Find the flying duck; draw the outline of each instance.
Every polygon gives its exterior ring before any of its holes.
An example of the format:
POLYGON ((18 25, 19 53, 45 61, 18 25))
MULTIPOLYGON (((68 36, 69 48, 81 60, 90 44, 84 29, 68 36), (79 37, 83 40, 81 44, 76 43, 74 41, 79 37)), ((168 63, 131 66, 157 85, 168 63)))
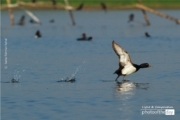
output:
POLYGON ((107 11, 107 7, 105 3, 101 2, 100 4, 102 9, 106 12, 107 11))
POLYGON ((114 80, 117 81, 117 79, 120 77, 118 76, 123 76, 123 81, 125 81, 125 76, 126 76, 138 71, 141 68, 145 68, 152 67, 147 63, 143 63, 139 65, 132 63, 131 58, 130 60, 130 56, 126 50, 125 50, 119 45, 114 41, 112 43, 112 47, 115 52, 118 56, 119 58, 119 69, 114 72, 114 74, 117 74, 118 75, 116 79, 114 80))
POLYGON ((87 37, 85 33, 83 33, 82 36, 82 38, 77 38, 78 41, 91 41, 92 39, 91 35, 90 37, 87 37))
POLYGON ((84 3, 82 3, 75 9, 78 10, 82 10, 82 9, 84 5, 84 3))

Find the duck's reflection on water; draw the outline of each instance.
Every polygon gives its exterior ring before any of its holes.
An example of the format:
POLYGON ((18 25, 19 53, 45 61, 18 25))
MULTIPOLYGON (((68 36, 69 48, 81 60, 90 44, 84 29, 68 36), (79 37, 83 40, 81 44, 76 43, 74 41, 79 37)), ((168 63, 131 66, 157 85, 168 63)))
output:
POLYGON ((116 82, 117 84, 117 90, 121 92, 125 92, 130 91, 137 88, 138 89, 143 89, 147 90, 149 87, 149 83, 138 83, 132 82, 129 80, 125 80, 121 82, 116 82))

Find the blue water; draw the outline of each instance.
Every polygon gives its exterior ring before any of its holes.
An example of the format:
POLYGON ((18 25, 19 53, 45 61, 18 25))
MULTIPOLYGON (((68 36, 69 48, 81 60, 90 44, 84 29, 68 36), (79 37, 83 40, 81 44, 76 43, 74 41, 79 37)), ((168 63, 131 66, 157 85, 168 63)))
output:
MULTIPOLYGON (((129 10, 109 11, 105 13, 102 11, 85 11, 73 12, 77 26, 72 26, 68 12, 55 10, 45 10, 41 11, 32 11, 41 20, 42 24, 40 25, 29 23, 30 17, 23 11, 14 11, 16 24, 22 15, 26 15, 26 22, 24 26, 10 26, 8 11, 1 11, 1 103, 1 120, 75 120, 97 120, 101 119, 106 120, 131 120, 158 119, 167 120, 171 119, 176 120, 180 117, 180 96, 179 92, 180 74, 180 26, 171 21, 163 19, 157 16, 147 13, 152 26, 143 26, 144 20, 141 11, 135 10, 129 10), (126 77, 130 81, 138 83, 149 83, 148 89, 140 89, 136 88, 129 91, 118 91, 118 87, 114 80, 117 76, 113 73, 118 67, 118 59, 111 46, 113 39, 130 53, 132 61, 137 64, 148 62, 153 68, 143 69, 134 74, 126 77), (175 110, 175 115, 171 116, 162 115, 142 115, 142 106, 172 106, 175 110), (76 41, 84 31, 89 36, 93 36, 93 40, 82 42, 76 41), (71 76, 75 73, 76 82, 56 82, 71 76), (127 23, 129 14, 135 13, 135 22, 127 23), (42 34, 42 38, 34 39, 35 30, 40 30, 42 34), (147 31, 152 37, 147 39, 144 34, 147 31), (11 83, 12 78, 18 79, 19 83, 11 83), (50 19, 55 19, 55 23, 49 23, 50 19), (5 56, 5 51, 8 54, 5 56)), ((175 17, 180 18, 180 10, 159 10, 175 17)), ((122 77, 118 79, 121 81, 122 77)))

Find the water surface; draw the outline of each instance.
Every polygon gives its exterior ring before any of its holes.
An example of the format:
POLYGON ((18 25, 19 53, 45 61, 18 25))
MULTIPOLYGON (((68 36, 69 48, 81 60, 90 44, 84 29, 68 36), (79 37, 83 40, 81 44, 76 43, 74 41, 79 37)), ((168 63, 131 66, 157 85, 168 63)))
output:
MULTIPOLYGON (((149 18, 151 22, 151 26, 145 26, 140 23, 144 23, 143 17, 141 11, 124 10, 116 11, 109 11, 105 13, 102 11, 86 11, 74 12, 76 22, 76 26, 72 26, 68 13, 65 11, 44 10, 46 11, 33 11, 34 14, 38 16, 42 23, 41 25, 33 24, 29 23, 30 18, 26 14, 26 24, 23 26, 10 26, 9 17, 7 11, 2 11, 1 16, 1 68, 2 72, 1 83, 1 118, 4 120, 52 120, 67 119, 65 120, 80 119, 91 119, 117 120, 121 119, 125 120, 138 119, 142 120, 147 119, 178 119, 180 116, 180 96, 179 92, 180 64, 180 46, 180 26, 172 22, 148 13, 149 18), (136 74, 129 75, 127 79, 137 83, 150 83, 148 89, 135 89, 125 92, 118 92, 117 85, 114 81, 117 76, 113 73, 118 67, 118 59, 111 46, 112 40, 114 40, 126 49, 130 53, 132 61, 137 64, 147 62, 154 67, 147 69, 139 70, 136 74), (141 110, 143 106, 173 106, 175 110, 175 116, 157 115, 142 115, 141 110), (93 41, 89 42, 79 42, 75 40, 80 37, 84 31, 89 36, 93 36, 93 41), (78 69, 75 83, 63 82, 56 82, 70 76, 78 69), (135 14, 135 22, 127 23, 130 12, 135 14), (40 30, 42 34, 42 38, 36 39, 34 37, 36 30, 40 30), (19 83, 9 83, 13 77, 19 78, 19 83), (152 38, 146 38, 144 32, 149 32, 152 38), (50 19, 55 19, 55 23, 49 23, 50 19), (7 56, 4 56, 6 49, 7 46, 7 56), (7 57, 7 64, 4 63, 7 57)), ((180 18, 179 10, 161 10, 161 11, 180 18)), ((14 11, 16 23, 22 15, 26 13, 22 11, 14 11)), ((119 80, 121 82, 122 76, 119 80)))

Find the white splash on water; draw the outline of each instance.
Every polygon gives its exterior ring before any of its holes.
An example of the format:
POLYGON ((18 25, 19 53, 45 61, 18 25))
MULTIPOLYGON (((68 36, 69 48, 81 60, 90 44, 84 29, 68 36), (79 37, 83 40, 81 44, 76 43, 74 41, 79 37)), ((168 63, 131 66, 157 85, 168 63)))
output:
POLYGON ((75 80, 75 76, 76 76, 78 72, 80 67, 82 67, 82 65, 86 63, 85 62, 84 60, 81 64, 81 65, 78 66, 75 70, 70 77, 62 78, 61 77, 61 81, 70 81, 75 80))
POLYGON ((14 72, 13 79, 17 80, 18 82, 21 77, 20 71, 18 70, 14 70, 14 72))
POLYGON ((17 69, 15 71, 14 69, 13 78, 11 80, 12 83, 16 83, 19 82, 19 81, 21 77, 21 72, 25 72, 25 69, 21 70, 17 69))
POLYGON ((85 60, 80 64, 82 65, 79 65, 71 76, 70 79, 76 78, 75 77, 78 72, 80 67, 82 67, 83 64, 85 64, 85 60))

